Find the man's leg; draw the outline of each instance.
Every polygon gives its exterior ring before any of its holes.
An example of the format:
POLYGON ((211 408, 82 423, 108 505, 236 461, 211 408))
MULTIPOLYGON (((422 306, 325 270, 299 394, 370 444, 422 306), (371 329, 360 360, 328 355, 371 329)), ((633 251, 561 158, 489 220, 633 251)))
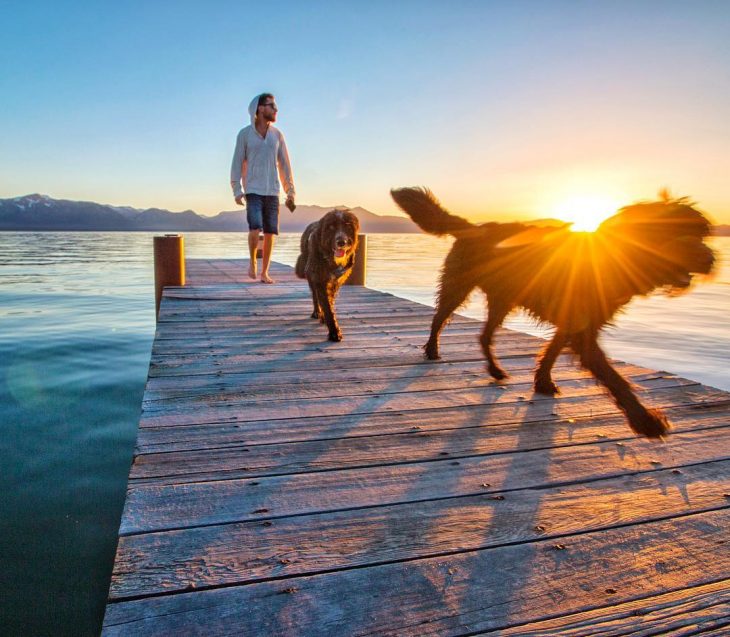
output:
POLYGON ((269 268, 276 237, 278 233, 278 221, 279 201, 278 196, 267 196, 262 198, 263 204, 262 216, 264 237, 263 258, 261 277, 261 281, 265 283, 275 283, 269 274, 269 268))
POLYGON ((249 230, 248 237, 248 243, 250 259, 249 272, 249 277, 253 279, 257 279, 257 259, 256 257, 259 241, 260 230, 255 229, 253 230, 249 230))
POLYGON ((263 259, 261 277, 262 282, 267 283, 274 283, 274 280, 270 276, 268 271, 275 242, 276 236, 275 234, 268 233, 264 233, 263 259))
POLYGON ((253 279, 257 279, 257 259, 256 257, 260 233, 263 226, 263 197, 252 193, 250 194, 246 193, 246 206, 247 220, 249 231, 248 236, 249 258, 250 256, 248 276, 253 279))

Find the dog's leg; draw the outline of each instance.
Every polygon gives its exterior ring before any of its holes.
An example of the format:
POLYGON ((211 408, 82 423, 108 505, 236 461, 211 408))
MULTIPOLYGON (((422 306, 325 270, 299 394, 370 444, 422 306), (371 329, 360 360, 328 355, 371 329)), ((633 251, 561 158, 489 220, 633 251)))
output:
POLYGON ((424 347, 425 357, 430 360, 436 360, 440 359, 439 350, 439 339, 440 333, 444 325, 450 318, 456 309, 461 306, 473 287, 455 285, 453 286, 442 286, 439 293, 436 310, 432 320, 430 336, 424 347))
POLYGON ((597 343, 597 334, 580 333, 571 336, 571 346, 579 357, 582 365, 592 373, 609 391, 613 396, 618 406, 626 415, 629 425, 635 432, 651 438, 659 438, 668 433, 670 426, 663 414, 657 410, 649 410, 642 405, 626 380, 614 369, 597 343))
POLYGON ((308 282, 311 293, 313 305, 313 311, 310 318, 318 319, 322 316, 316 288, 309 279, 308 282))
POLYGON ((501 368, 493 351, 492 342, 494 332, 503 322, 508 313, 511 308, 507 305, 502 305, 492 299, 488 300, 488 317, 484 328, 480 337, 480 343, 484 354, 487 360, 489 374, 495 379, 500 380, 507 378, 507 373, 501 368))
POLYGON ((319 322, 322 324, 326 324, 326 316, 325 309, 327 306, 327 293, 326 284, 316 282, 314 285, 314 289, 316 296, 319 322))
POLYGON ((335 297, 337 293, 337 288, 335 284, 331 282, 327 284, 324 293, 321 293, 320 300, 323 313, 324 321, 328 328, 328 339, 334 342, 338 342, 342 341, 342 335, 336 318, 334 306, 335 297))
POLYGON ((534 388, 535 392, 547 395, 554 395, 559 393, 559 389, 552 379, 551 372, 555 362, 560 353, 567 343, 567 334, 557 329, 551 341, 542 351, 535 374, 534 383, 534 388))

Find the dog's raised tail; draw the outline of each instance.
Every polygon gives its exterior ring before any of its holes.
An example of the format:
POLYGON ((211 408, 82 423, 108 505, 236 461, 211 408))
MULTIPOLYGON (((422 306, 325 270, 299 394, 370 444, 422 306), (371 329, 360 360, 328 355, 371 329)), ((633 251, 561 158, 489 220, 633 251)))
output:
POLYGON ((391 196, 399 207, 410 216, 413 221, 424 231, 439 236, 449 234, 454 235, 475 227, 470 222, 445 210, 430 190, 423 188, 408 187, 408 188, 391 189, 391 196))

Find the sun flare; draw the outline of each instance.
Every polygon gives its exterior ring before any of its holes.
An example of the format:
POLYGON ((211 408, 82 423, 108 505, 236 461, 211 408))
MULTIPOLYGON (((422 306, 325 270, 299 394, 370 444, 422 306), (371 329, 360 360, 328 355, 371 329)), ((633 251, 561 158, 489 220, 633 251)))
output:
POLYGON ((602 221, 616 213, 623 203, 609 197, 592 195, 581 195, 571 197, 563 200, 554 206, 552 215, 562 220, 572 223, 571 230, 582 232, 592 232, 596 230, 602 221))

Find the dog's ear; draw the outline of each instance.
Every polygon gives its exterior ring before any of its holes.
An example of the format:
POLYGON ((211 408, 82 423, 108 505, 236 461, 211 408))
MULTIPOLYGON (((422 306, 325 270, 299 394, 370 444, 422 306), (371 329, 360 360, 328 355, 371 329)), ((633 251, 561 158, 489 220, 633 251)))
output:
POLYGON ((319 235, 317 236, 319 247, 323 255, 329 256, 332 246, 332 221, 336 211, 331 211, 327 213, 319 220, 318 227, 319 235))
POLYGON ((347 210, 344 214, 344 218, 346 222, 352 226, 354 230, 354 235, 357 236, 360 228, 359 218, 353 213, 347 210))

